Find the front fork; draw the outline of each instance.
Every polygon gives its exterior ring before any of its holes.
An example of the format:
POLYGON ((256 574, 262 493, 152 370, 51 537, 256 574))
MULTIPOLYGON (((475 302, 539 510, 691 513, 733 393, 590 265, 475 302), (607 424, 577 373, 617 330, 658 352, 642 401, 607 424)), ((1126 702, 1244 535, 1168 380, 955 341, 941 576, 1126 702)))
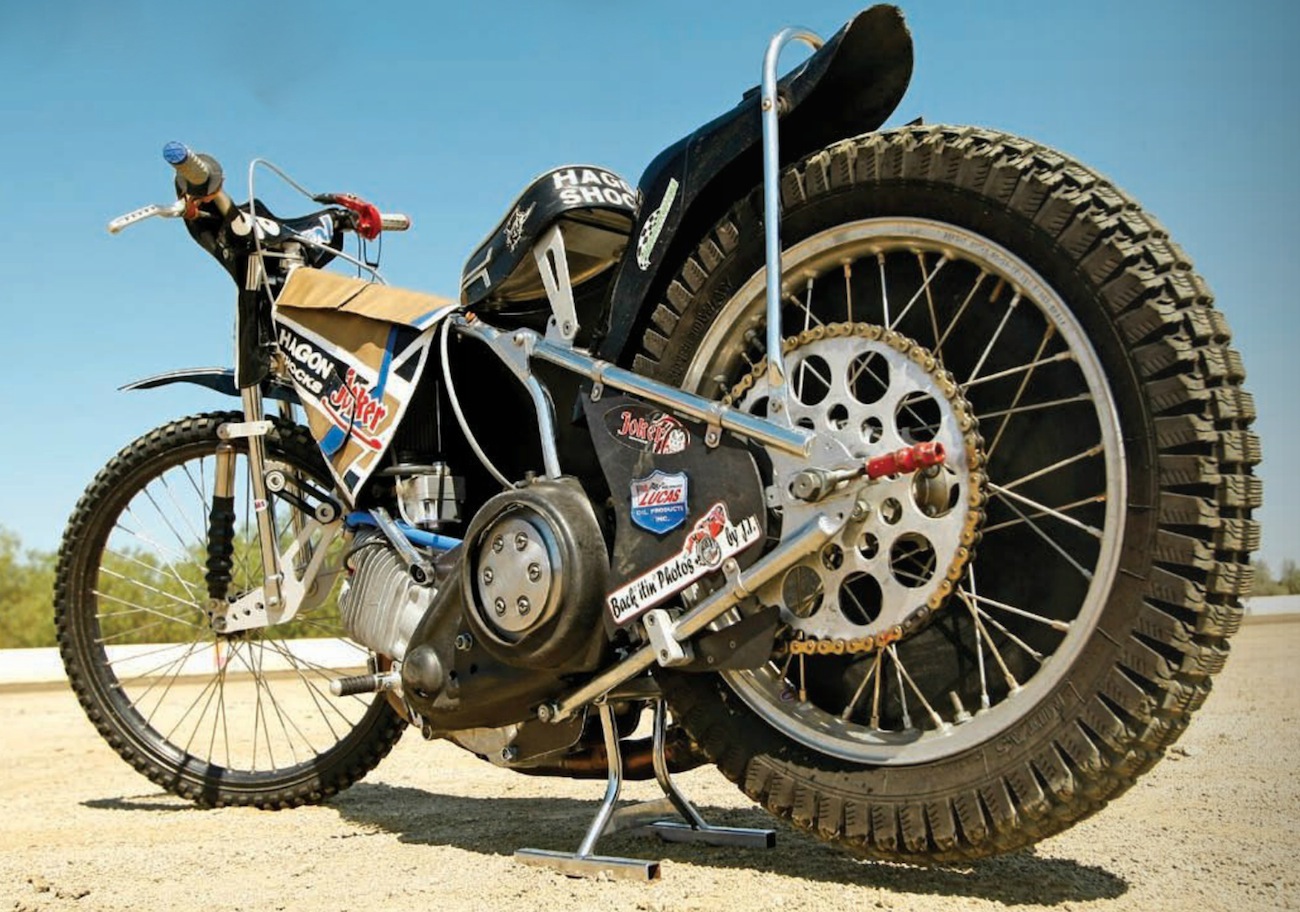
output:
POLYGON ((266 458, 265 433, 269 428, 269 422, 265 421, 260 388, 256 385, 241 390, 246 425, 248 429, 249 472, 263 569, 263 592, 267 609, 276 609, 281 605, 283 577, 279 561, 277 537, 274 520, 274 512, 270 507, 266 482, 266 458))
MULTIPOLYGON (((272 610, 279 607, 283 598, 281 569, 274 515, 268 496, 266 477, 266 454, 265 435, 271 424, 265 420, 260 389, 256 386, 240 390, 244 411, 244 422, 223 424, 218 433, 223 439, 216 449, 216 463, 207 534, 207 570, 205 577, 208 587, 210 613, 215 619, 225 617, 232 577, 235 531, 234 489, 236 451, 230 440, 245 436, 248 449, 248 469, 263 572, 262 594, 264 607, 272 610)), ((303 520, 295 514, 294 521, 295 539, 301 535, 303 520)))

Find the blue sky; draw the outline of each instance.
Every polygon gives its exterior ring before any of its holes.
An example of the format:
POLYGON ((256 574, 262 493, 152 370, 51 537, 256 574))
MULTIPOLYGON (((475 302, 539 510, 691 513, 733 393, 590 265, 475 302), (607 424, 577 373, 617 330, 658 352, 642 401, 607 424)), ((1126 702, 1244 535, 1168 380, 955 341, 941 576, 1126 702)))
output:
MULTIPOLYGON (((152 221, 113 239, 102 228, 111 216, 171 195, 160 146, 177 138, 222 160, 237 191, 248 159, 266 156, 316 190, 349 190, 414 217, 416 228, 384 245, 385 273, 395 283, 452 295, 464 259, 527 181, 546 168, 573 161, 603 164, 633 180, 659 150, 731 105, 756 79, 769 34, 794 22, 829 35, 855 12, 855 3, 768 0, 632 3, 561 0, 557 2, 214 4, 56 2, 0 5, 0 202, 8 216, 0 224, 0 353, 14 382, 5 400, 22 414, 0 454, 0 521, 32 547, 53 548, 81 489, 112 454, 138 434, 174 416, 226 405, 196 388, 127 394, 115 391, 126 380, 176 367, 229 363, 232 285, 175 222, 152 221)), ((1054 145, 1104 172, 1158 215, 1206 276, 1231 322, 1258 402, 1265 457, 1264 557, 1274 566, 1300 555, 1300 482, 1284 454, 1300 450, 1297 392, 1300 179, 1300 63, 1294 53, 1300 6, 1272 2, 1093 2, 1085 4, 914 2, 904 4, 917 48, 913 84, 894 119, 996 126, 1054 145)))

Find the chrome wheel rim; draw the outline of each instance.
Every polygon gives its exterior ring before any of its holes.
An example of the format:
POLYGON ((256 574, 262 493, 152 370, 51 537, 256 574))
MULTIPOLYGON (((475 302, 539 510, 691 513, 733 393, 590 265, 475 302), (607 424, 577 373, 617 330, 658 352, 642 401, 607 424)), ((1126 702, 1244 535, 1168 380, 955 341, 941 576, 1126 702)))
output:
MULTIPOLYGON (((1042 714, 1040 707, 1073 666, 1096 625, 1115 579, 1124 527, 1126 472, 1115 402, 1096 352, 1076 316, 1044 278, 1009 250, 967 229, 924 218, 878 218, 842 224, 794 244, 783 254, 786 335, 840 321, 877 325, 904 335, 931 351, 952 374, 979 422, 985 452, 988 497, 979 544, 941 610, 904 638, 856 655, 808 655, 787 650, 762 669, 723 674, 737 695, 776 730, 820 752, 864 764, 901 765, 933 762, 1003 736, 1017 723, 1042 714)), ((764 272, 758 271, 722 308, 696 351, 682 382, 686 389, 722 397, 762 358, 764 272)))

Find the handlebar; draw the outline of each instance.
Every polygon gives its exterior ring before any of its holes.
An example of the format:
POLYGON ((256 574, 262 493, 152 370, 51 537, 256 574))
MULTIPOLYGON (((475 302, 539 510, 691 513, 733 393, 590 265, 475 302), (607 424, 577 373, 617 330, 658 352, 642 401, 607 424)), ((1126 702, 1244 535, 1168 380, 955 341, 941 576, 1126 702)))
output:
MULTIPOLYGON (((146 206, 112 220, 108 226, 109 232, 115 234, 134 223, 153 216, 193 218, 199 203, 212 202, 224 217, 236 207, 223 187, 224 173, 220 163, 210 155, 192 152, 184 143, 173 141, 163 146, 163 157, 176 171, 176 190, 181 198, 175 204, 146 206)), ((383 213, 371 204, 351 194, 323 194, 312 197, 315 201, 345 208, 350 216, 345 226, 365 239, 373 239, 383 231, 406 231, 412 226, 410 217, 401 213, 383 213)), ((283 177, 300 190, 292 181, 272 166, 283 177)), ((245 213, 235 210, 242 218, 245 213)))

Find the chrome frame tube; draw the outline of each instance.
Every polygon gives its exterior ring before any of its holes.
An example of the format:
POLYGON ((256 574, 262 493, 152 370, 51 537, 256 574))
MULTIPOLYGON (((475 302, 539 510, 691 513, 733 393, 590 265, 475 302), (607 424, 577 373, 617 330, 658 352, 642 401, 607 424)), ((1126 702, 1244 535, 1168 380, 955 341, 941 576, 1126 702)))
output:
MULTIPOLYGON (((528 392, 533 402, 537 418, 544 468, 547 477, 554 479, 561 477, 562 473, 559 461, 555 430, 554 407, 548 391, 531 372, 530 355, 540 336, 530 330, 502 331, 479 320, 470 321, 459 315, 448 318, 459 333, 481 340, 515 375, 528 392)), ((444 369, 450 377, 444 357, 444 369)), ((459 418, 459 402, 456 406, 459 418)), ((481 461, 487 459, 480 454, 481 461)))
MULTIPOLYGON (((726 612, 801 559, 824 545, 838 530, 843 523, 823 514, 818 514, 771 552, 749 568, 736 574, 721 588, 674 622, 671 634, 680 642, 684 642, 710 625, 726 612)), ((583 707, 607 694, 613 689, 647 670, 657 662, 657 654, 653 645, 647 645, 555 703, 542 705, 543 718, 551 723, 566 720, 583 707)))
POLYGON ((529 333, 534 340, 530 347, 536 356, 606 386, 643 398, 686 417, 703 422, 710 427, 719 427, 796 457, 809 457, 816 435, 801 428, 785 427, 715 401, 684 391, 566 347, 555 345, 528 331, 519 331, 529 333))
MULTIPOLYGON (((249 462, 249 478, 252 489, 264 577, 263 590, 267 606, 278 606, 282 600, 282 579, 274 520, 274 512, 269 499, 265 481, 266 452, 264 435, 252 434, 247 439, 249 462)), ((241 395, 246 423, 264 421, 263 405, 259 386, 241 388, 241 395)))
POLYGON ((766 266, 766 339, 769 388, 769 413, 783 409, 785 370, 782 350, 781 303, 782 282, 780 224, 781 213, 779 178, 779 130, 780 102, 777 91, 777 67, 781 52, 790 41, 801 41, 816 51, 825 43, 815 32, 799 27, 787 27, 772 37, 764 57, 761 88, 761 108, 763 143, 763 169, 766 266))

